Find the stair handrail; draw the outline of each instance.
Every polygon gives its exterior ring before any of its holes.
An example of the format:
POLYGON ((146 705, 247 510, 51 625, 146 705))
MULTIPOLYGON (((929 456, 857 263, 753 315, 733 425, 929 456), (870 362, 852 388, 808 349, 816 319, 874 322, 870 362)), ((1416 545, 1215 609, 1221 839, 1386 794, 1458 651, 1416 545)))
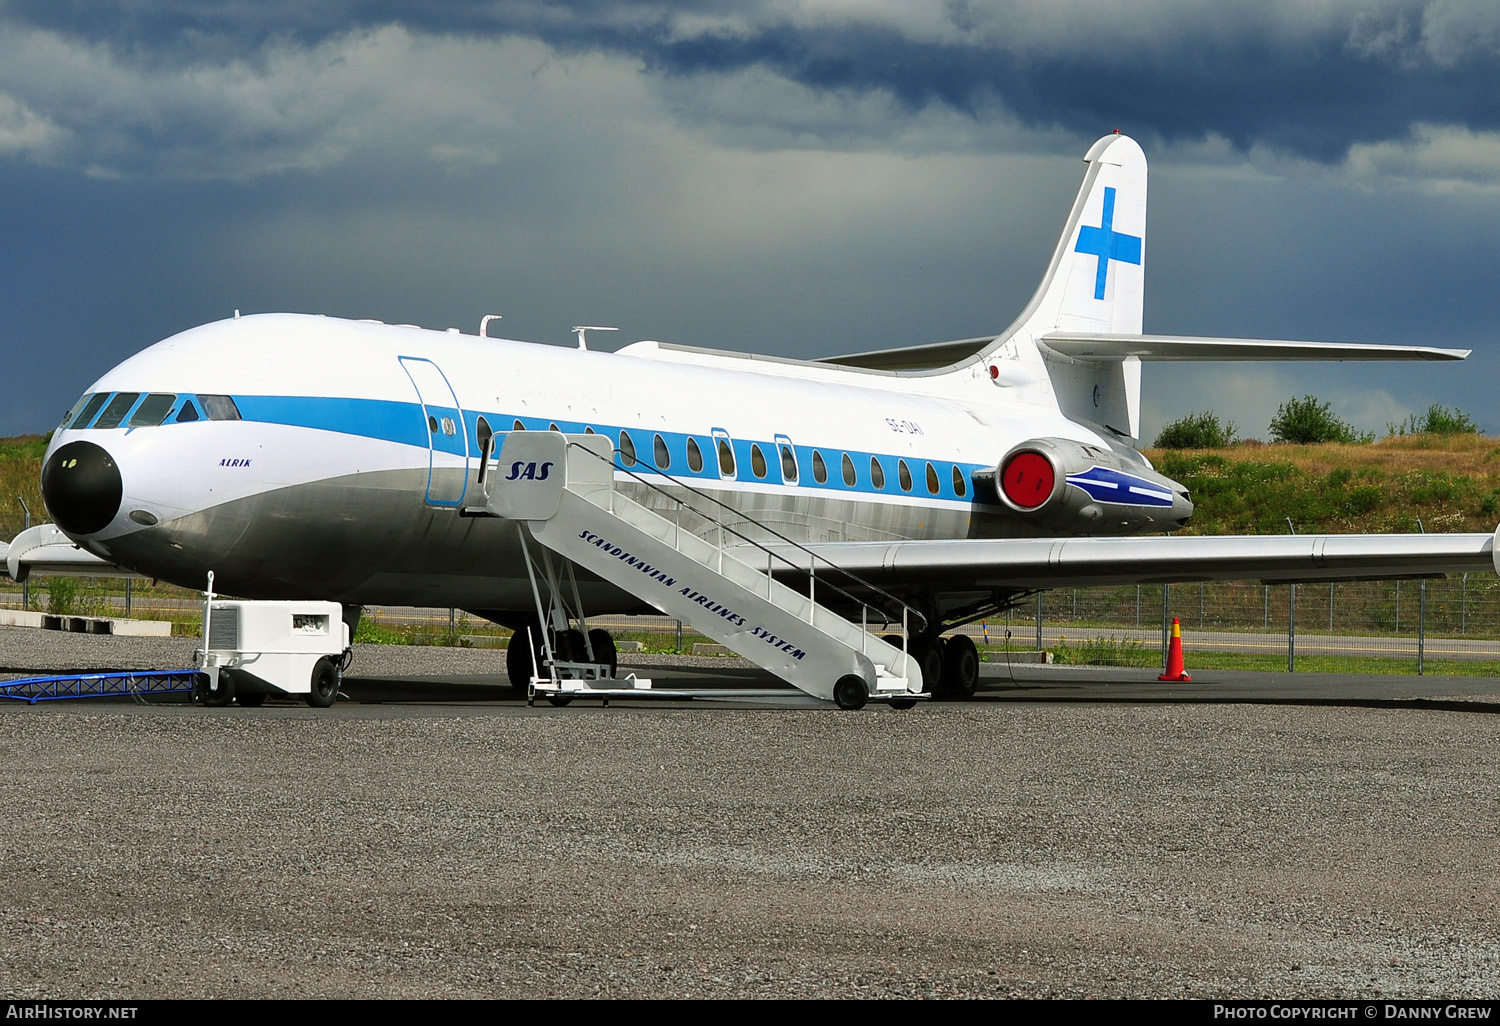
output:
MULTIPOLYGON (((807 573, 811 583, 815 581, 816 562, 821 561, 832 570, 889 600, 902 610, 903 630, 909 613, 924 629, 927 625, 927 618, 895 595, 849 571, 723 500, 715 497, 662 470, 636 459, 637 464, 670 481, 679 487, 740 517, 809 557, 809 567, 805 569, 785 556, 737 530, 720 519, 694 506, 681 497, 674 495, 622 464, 618 459, 618 450, 613 450, 612 457, 605 457, 579 442, 568 440, 568 447, 577 449, 602 462, 606 462, 677 505, 691 511, 764 553, 771 559, 777 559, 794 571, 807 573)), ((875 609, 884 617, 889 617, 890 612, 866 601, 825 579, 824 585, 864 609, 875 609)), ((815 600, 810 586, 809 599, 815 600)))

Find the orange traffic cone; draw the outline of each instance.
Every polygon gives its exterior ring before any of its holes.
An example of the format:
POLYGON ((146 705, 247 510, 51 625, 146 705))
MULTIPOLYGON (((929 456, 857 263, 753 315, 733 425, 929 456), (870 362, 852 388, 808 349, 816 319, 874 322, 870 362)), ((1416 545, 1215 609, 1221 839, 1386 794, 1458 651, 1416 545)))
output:
POLYGON ((1158 677, 1158 681, 1191 681, 1191 677, 1186 673, 1183 660, 1179 619, 1174 616, 1172 624, 1172 632, 1169 646, 1166 672, 1158 677))

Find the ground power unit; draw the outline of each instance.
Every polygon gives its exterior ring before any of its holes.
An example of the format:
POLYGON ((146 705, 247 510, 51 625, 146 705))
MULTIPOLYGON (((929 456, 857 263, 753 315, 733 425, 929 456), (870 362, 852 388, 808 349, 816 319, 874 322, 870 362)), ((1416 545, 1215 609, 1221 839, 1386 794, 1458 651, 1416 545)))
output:
POLYGON ((197 698, 206 705, 221 706, 237 700, 242 706, 259 706, 268 695, 303 696, 309 705, 326 709, 337 701, 343 671, 352 657, 350 633, 338 603, 322 601, 259 601, 214 599, 211 576, 203 612, 204 646, 196 655, 204 672, 197 698))

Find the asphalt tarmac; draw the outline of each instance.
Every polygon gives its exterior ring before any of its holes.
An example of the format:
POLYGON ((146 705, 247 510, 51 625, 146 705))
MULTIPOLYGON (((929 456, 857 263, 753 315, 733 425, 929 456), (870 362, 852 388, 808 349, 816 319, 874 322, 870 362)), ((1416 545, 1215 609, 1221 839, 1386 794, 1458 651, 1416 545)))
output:
MULTIPOLYGON (((212 997, 1041 997, 1500 998, 1500 698, 1492 681, 1472 678, 1346 677, 1204 672, 1189 684, 1159 684, 1151 671, 988 665, 978 701, 847 712, 806 700, 732 661, 639 658, 639 668, 664 686, 770 693, 734 698, 528 706, 502 683, 500 652, 361 648, 342 703, 326 711, 287 701, 251 709, 91 700, 0 706, 0 995, 10 999, 212 997)), ((44 638, 0 629, 0 670, 25 671, 179 665, 192 644, 44 638)))
MULTIPOLYGON (((1500 680, 1486 677, 1420 675, 1312 674, 1226 670, 1192 671, 1190 682, 1161 682, 1153 669, 985 663, 981 668, 981 690, 968 704, 1011 703, 1084 703, 1340 705, 1365 707, 1460 708, 1478 712, 1500 712, 1500 680)), ((695 700, 643 695, 640 699, 614 699, 612 708, 646 703, 656 707, 682 707, 693 704, 740 708, 795 706, 826 709, 830 706, 806 696, 743 660, 708 657, 638 657, 622 659, 621 669, 653 680, 653 690, 702 692, 695 700)), ((345 680, 344 695, 362 704, 507 703, 515 697, 503 673, 362 675, 356 670, 345 680)), ((575 704, 602 707, 600 700, 580 697, 575 704)))

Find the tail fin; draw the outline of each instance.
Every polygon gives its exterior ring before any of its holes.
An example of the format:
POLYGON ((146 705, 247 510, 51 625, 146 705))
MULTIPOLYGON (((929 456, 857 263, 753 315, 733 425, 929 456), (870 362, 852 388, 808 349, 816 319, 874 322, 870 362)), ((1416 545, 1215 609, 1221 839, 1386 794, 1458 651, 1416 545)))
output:
POLYGON ((1036 337, 1056 331, 1138 335, 1142 329, 1147 191, 1147 169, 1144 153, 1134 139, 1115 133, 1094 143, 1084 158, 1089 167, 1041 285, 1010 331, 1022 330, 1036 337))
POLYGON ((1139 436, 1140 364, 1134 356, 1094 361, 1068 357, 1049 349, 1042 337, 1049 334, 1138 335, 1142 331, 1147 197, 1147 166, 1143 151, 1133 139, 1116 133, 1096 141, 1084 158, 1089 167, 1042 282, 1017 320, 980 355, 1002 366, 1007 359, 1034 366, 1039 356, 1060 410, 1070 418, 1098 423, 1133 439, 1139 436))

